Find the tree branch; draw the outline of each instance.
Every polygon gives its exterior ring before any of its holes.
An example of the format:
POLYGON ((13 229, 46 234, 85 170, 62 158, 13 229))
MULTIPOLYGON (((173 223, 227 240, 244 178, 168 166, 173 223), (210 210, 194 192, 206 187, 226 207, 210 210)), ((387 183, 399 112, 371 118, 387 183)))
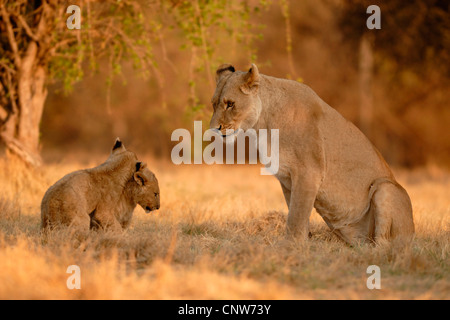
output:
POLYGON ((12 109, 12 113, 15 115, 17 115, 19 109, 16 102, 16 92, 12 82, 12 78, 10 73, 8 71, 7 73, 8 87, 9 95, 11 103, 12 109))
POLYGON ((12 73, 15 74, 16 72, 17 71, 11 68, 5 63, 2 61, 0 61, 0 66, 4 67, 7 71, 12 73))
POLYGON ((20 69, 21 65, 21 58, 19 52, 17 43, 15 37, 12 25, 11 24, 10 17, 6 9, 6 5, 2 2, 0 9, 2 17, 5 23, 6 27, 7 35, 9 43, 13 52, 14 57, 14 61, 17 68, 20 69))
POLYGON ((37 42, 39 42, 39 38, 35 35, 27 23, 22 15, 20 15, 17 17, 20 23, 24 29, 27 35, 33 40, 37 42))

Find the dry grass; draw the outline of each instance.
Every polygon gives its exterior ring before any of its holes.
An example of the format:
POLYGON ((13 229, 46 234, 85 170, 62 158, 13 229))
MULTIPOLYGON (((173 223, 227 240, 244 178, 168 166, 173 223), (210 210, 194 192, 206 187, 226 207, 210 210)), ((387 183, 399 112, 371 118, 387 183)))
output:
POLYGON ((312 238, 304 244, 285 239, 285 225, 287 210, 279 185, 273 177, 260 176, 258 166, 176 166, 165 163, 149 162, 159 178, 162 198, 162 210, 146 215, 140 208, 136 209, 132 227, 122 234, 92 233, 85 235, 72 235, 69 230, 55 232, 46 238, 39 234, 40 201, 47 188, 64 174, 80 168, 78 164, 62 165, 50 165, 38 172, 25 171, 20 165, 0 160, 0 299, 251 299, 450 299, 449 241, 450 221, 450 175, 435 169, 419 172, 398 172, 399 179, 410 193, 413 203, 417 234, 411 247, 403 250, 387 247, 348 247, 332 235, 316 213, 312 215, 312 238), (368 290, 366 286, 366 268, 374 264, 381 267, 381 290, 368 290), (70 290, 66 288, 67 266, 76 264, 81 268, 81 290, 70 290))

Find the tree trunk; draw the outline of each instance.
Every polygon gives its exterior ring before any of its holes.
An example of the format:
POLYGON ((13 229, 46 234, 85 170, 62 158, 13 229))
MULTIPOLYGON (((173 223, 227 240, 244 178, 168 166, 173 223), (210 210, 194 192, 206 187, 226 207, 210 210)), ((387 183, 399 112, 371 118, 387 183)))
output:
POLYGON ((46 59, 48 52, 49 46, 45 36, 51 31, 47 29, 46 19, 50 8, 46 2, 39 1, 34 4, 36 9, 41 8, 41 13, 27 19, 27 15, 20 12, 20 8, 12 5, 8 7, 0 0, 0 13, 5 33, 5 39, 8 39, 8 43, 11 50, 11 56, 15 68, 3 65, 5 78, 0 85, 0 94, 7 93, 7 99, 0 99, 0 119, 1 123, 0 137, 6 145, 8 152, 17 156, 26 163, 32 166, 38 166, 42 163, 39 153, 40 123, 47 94, 46 79, 47 64, 46 59), (11 21, 11 14, 14 14, 19 22, 15 28, 11 21), (18 29, 22 27, 26 36, 22 37, 18 29))
POLYGON ((39 142, 40 132, 39 128, 45 100, 47 95, 46 82, 45 84, 46 76, 45 67, 36 64, 37 60, 38 46, 35 42, 30 42, 29 46, 23 58, 20 69, 18 71, 18 81, 16 97, 16 106, 10 114, 3 126, 1 137, 9 151, 31 166, 38 166, 42 163, 39 153, 39 142))
POLYGON ((47 95, 47 91, 45 83, 46 77, 46 73, 44 67, 35 65, 37 52, 37 44, 33 41, 29 46, 25 59, 23 61, 23 66, 20 76, 18 90, 20 106, 20 112, 18 132, 18 138, 31 153, 37 155, 39 154, 39 148, 40 124, 45 100, 47 95))

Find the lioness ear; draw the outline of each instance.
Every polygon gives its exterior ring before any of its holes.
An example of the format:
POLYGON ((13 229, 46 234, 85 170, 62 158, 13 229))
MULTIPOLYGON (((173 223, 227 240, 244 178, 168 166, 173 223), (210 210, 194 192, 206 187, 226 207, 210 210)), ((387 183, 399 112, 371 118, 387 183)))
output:
POLYGON ((251 68, 249 70, 244 76, 244 84, 240 86, 241 91, 245 94, 249 94, 253 91, 257 90, 258 86, 259 86, 260 76, 259 71, 256 65, 252 64, 251 68))
POLYGON ((223 64, 217 69, 216 74, 216 84, 218 84, 220 80, 223 76, 228 75, 235 72, 235 68, 230 64, 223 64))
POLYGON ((115 144, 114 145, 112 149, 112 153, 115 153, 119 151, 126 151, 126 149, 122 142, 121 142, 120 138, 116 138, 115 144))
POLYGON ((143 174, 139 172, 135 172, 133 176, 133 177, 136 182, 137 183, 141 186, 144 186, 146 182, 146 180, 143 174))

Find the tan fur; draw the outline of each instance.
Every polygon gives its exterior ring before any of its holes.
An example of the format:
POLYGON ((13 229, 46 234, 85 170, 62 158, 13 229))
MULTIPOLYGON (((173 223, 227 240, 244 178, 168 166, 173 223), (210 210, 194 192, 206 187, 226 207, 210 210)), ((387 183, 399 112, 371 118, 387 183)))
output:
POLYGON ((144 163, 138 162, 135 154, 125 148, 121 142, 117 140, 111 154, 104 164, 94 168, 76 171, 65 176, 48 189, 41 202, 41 214, 42 228, 46 229, 61 226, 69 226, 77 229, 88 230, 92 228, 108 229, 117 231, 127 227, 131 220, 133 211, 137 204, 141 205, 147 212, 152 210, 159 209, 160 203, 158 181, 152 172, 148 169, 144 163))
POLYGON ((287 229, 289 234, 305 238, 309 231, 309 217, 314 206, 328 226, 340 237, 350 244, 367 241, 381 241, 396 238, 410 239, 414 232, 414 227, 411 204, 408 194, 396 181, 388 166, 381 155, 361 131, 318 97, 315 92, 305 85, 294 81, 276 78, 260 74, 255 64, 247 72, 237 71, 230 65, 222 65, 217 71, 217 86, 212 101, 214 112, 209 126, 213 129, 219 129, 226 135, 225 129, 279 129, 279 172, 275 175, 280 182, 289 210, 287 229), (235 106, 226 108, 230 101, 235 106))

